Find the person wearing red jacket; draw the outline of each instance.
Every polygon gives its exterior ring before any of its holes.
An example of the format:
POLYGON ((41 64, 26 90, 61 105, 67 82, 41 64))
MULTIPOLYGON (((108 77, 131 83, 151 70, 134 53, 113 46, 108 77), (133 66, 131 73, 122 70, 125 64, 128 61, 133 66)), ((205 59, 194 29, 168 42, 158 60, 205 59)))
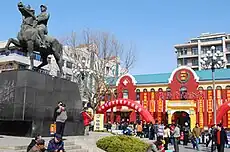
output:
POLYGON ((83 111, 81 113, 83 118, 85 130, 85 134, 84 132, 85 135, 89 135, 89 129, 90 123, 92 120, 92 118, 86 110, 87 109, 83 109, 83 111))

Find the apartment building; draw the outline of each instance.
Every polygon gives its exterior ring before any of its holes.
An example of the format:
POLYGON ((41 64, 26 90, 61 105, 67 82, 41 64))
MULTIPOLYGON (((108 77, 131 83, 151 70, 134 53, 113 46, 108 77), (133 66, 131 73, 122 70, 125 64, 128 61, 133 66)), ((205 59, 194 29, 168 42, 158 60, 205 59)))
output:
POLYGON ((222 33, 202 33, 201 35, 195 38, 190 39, 190 41, 186 43, 180 44, 178 44, 174 46, 176 54, 177 54, 177 65, 178 67, 183 66, 188 66, 192 68, 194 70, 202 70, 201 62, 201 58, 206 54, 208 50, 210 50, 212 46, 215 46, 215 50, 218 51, 223 52, 224 56, 224 58, 226 61, 224 68, 230 68, 230 34, 222 33))

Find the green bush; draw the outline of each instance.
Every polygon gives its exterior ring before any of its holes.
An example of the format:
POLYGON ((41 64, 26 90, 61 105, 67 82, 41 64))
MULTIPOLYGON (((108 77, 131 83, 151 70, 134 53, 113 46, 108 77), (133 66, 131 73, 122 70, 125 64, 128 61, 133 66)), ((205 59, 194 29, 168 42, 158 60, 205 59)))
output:
POLYGON ((120 135, 116 136, 110 136, 99 139, 96 144, 98 148, 100 148, 105 151, 108 152, 146 152, 150 145, 139 139, 135 137, 127 136, 123 135, 120 135))

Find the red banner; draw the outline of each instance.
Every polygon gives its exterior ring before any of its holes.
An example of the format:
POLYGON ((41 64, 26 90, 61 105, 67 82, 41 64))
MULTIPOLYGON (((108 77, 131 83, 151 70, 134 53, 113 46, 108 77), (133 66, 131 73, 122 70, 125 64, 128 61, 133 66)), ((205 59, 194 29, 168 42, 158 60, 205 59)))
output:
MULTIPOLYGON (((229 110, 227 114, 228 122, 228 128, 230 128, 230 112, 229 110)), ((227 99, 226 97, 227 101, 230 101, 230 90, 226 90, 227 99)))
POLYGON ((143 99, 143 105, 144 109, 148 109, 148 93, 146 92, 144 92, 143 99))
POLYGON ((151 96, 150 105, 150 112, 155 112, 155 92, 151 92, 151 96))
POLYGON ((212 120, 213 105, 213 101, 212 103, 213 99, 213 97, 212 90, 208 90, 207 93, 208 108, 208 124, 210 124, 212 120))
POLYGON ((216 96, 217 100, 216 104, 217 102, 217 109, 220 107, 221 103, 221 98, 222 100, 221 95, 221 90, 219 88, 216 93, 217 93, 216 96))
POLYGON ((200 93, 199 102, 199 124, 201 128, 203 128, 204 122, 204 112, 203 114, 204 110, 204 101, 203 96, 203 92, 201 89, 200 93))

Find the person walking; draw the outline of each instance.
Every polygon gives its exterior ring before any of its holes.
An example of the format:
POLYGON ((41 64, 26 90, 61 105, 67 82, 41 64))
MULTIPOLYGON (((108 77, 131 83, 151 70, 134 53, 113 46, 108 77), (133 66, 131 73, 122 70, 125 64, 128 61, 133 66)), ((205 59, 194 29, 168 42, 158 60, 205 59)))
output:
POLYGON ((137 127, 137 136, 141 138, 142 136, 143 129, 142 126, 141 122, 138 122, 137 127))
POLYGON ((159 138, 159 136, 163 137, 164 131, 164 125, 163 120, 159 126, 158 125, 158 130, 157 135, 159 138))
POLYGON ((154 127, 152 123, 153 122, 150 122, 149 131, 149 140, 153 140, 154 138, 154 127))
POLYGON ((180 129, 177 123, 176 125, 173 124, 175 127, 172 133, 173 138, 174 150, 175 152, 179 152, 179 147, 180 133, 180 129))
POLYGON ((227 135, 221 123, 217 125, 216 139, 218 140, 216 140, 217 148, 218 152, 224 152, 224 147, 227 142, 228 142, 227 135))
POLYGON ((158 120, 156 120, 154 126, 153 125, 154 130, 154 134, 153 139, 155 140, 157 136, 159 124, 158 126, 158 120))
POLYGON ((170 130, 168 125, 166 125, 164 129, 164 135, 163 135, 165 143, 164 145, 164 149, 167 150, 168 150, 168 147, 170 135, 170 130))
POLYGON ((64 133, 65 123, 68 117, 67 118, 66 105, 62 103, 56 111, 58 115, 57 115, 56 119, 55 123, 56 121, 56 133, 61 135, 62 137, 64 133))
POLYGON ((196 148, 198 152, 199 150, 199 138, 201 134, 201 130, 198 123, 197 122, 195 127, 194 127, 192 132, 194 140, 193 138, 194 142, 193 143, 193 148, 195 149, 196 148))
POLYGON ((93 119, 92 118, 86 110, 87 110, 85 107, 81 113, 83 118, 84 124, 84 135, 89 135, 89 128, 90 124, 93 119))
POLYGON ((190 131, 190 128, 187 122, 185 122, 185 126, 183 128, 184 136, 183 145, 187 145, 188 143, 190 131))

